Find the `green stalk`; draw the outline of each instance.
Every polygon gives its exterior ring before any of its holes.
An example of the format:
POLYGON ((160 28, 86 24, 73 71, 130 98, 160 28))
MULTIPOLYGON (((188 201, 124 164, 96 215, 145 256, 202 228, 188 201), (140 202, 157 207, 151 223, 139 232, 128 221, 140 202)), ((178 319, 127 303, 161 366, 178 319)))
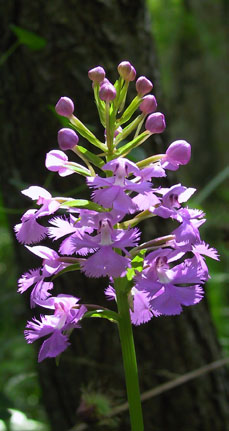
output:
POLYGON ((110 112, 110 102, 106 101, 105 110, 105 114, 106 132, 106 137, 108 152, 108 154, 112 154, 113 150, 113 139, 111 135, 110 120, 111 119, 110 112))
POLYGON ((128 292, 123 283, 127 281, 124 279, 115 279, 115 285, 119 318, 119 323, 118 321, 120 339, 122 351, 123 362, 125 374, 126 386, 130 417, 131 427, 131 431, 144 431, 144 427, 142 413, 139 385, 138 377, 138 373, 135 350, 132 328, 129 311, 128 292))

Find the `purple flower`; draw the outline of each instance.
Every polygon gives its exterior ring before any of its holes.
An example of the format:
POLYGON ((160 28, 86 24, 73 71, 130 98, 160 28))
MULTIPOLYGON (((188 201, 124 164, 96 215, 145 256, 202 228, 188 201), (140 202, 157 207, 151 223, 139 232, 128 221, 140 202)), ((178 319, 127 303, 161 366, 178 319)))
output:
POLYGON ((58 172, 60 176, 67 176, 72 174, 75 172, 72 170, 67 168, 68 160, 68 159, 67 155, 63 152, 59 150, 52 150, 46 154, 46 158, 45 163, 46 168, 51 171, 58 172))
POLYGON ((31 308, 35 307, 37 303, 37 301, 44 301, 51 295, 49 291, 53 289, 53 283, 51 282, 45 282, 44 280, 44 276, 42 273, 42 268, 38 268, 36 269, 32 269, 26 273, 21 276, 18 281, 18 292, 21 293, 25 292, 28 288, 34 285, 30 297, 30 304, 31 308))
POLYGON ((129 82, 134 80, 136 75, 136 71, 134 67, 133 67, 129 61, 122 61, 118 66, 117 68, 120 75, 125 81, 129 82))
POLYGON ((67 150, 72 149, 77 145, 79 140, 78 135, 71 129, 67 128, 63 128, 59 130, 58 135, 58 142, 60 149, 64 151, 67 150))
POLYGON ((143 114, 149 114, 155 112, 157 108, 157 103, 156 99, 154 95, 145 95, 147 96, 143 97, 142 101, 139 107, 143 114))
POLYGON ((131 63, 128 61, 122 61, 118 66, 117 68, 120 75, 124 80, 126 80, 131 72, 131 63))
POLYGON ((125 158, 118 158, 107 163, 103 166, 103 170, 109 170, 113 171, 114 175, 110 177, 104 178, 97 176, 88 178, 87 182, 90 188, 98 189, 93 192, 92 197, 94 201, 102 205, 106 208, 112 208, 116 210, 121 214, 132 213, 136 211, 137 207, 129 195, 126 194, 125 191, 132 191, 142 193, 149 191, 151 188, 151 184, 141 180, 140 173, 141 172, 137 165, 125 158), (135 182, 126 178, 126 177, 132 173, 139 178, 139 183, 135 182))
POLYGON ((40 362, 46 358, 50 357, 52 358, 57 356, 60 354, 69 346, 68 335, 71 330, 75 328, 79 328, 79 322, 87 310, 85 306, 77 306, 79 299, 69 295, 60 295, 48 299, 46 304, 42 304, 47 308, 55 310, 53 315, 41 315, 39 320, 35 318, 31 321, 27 322, 25 333, 25 337, 28 343, 32 343, 42 337, 49 335, 49 336, 43 343, 39 352, 38 358, 38 362, 40 362))
POLYGON ((195 244, 192 248, 192 252, 197 256, 198 255, 204 255, 209 257, 215 260, 219 260, 219 257, 218 252, 215 248, 211 247, 203 241, 202 240, 199 244, 195 244))
POLYGON ((133 303, 131 311, 130 309, 131 320, 133 324, 137 326, 144 323, 148 322, 153 317, 158 317, 160 314, 157 310, 153 309, 153 308, 150 303, 150 299, 148 293, 143 291, 139 291, 136 287, 133 287, 131 291, 132 299, 133 297, 133 303))
POLYGON ((134 67, 134 66, 131 65, 131 71, 129 75, 128 74, 127 82, 134 81, 136 76, 136 71, 134 67))
POLYGON ((58 253, 51 249, 47 247, 43 246, 37 246, 31 247, 27 246, 28 250, 43 259, 42 267, 35 269, 29 271, 21 276, 18 281, 18 292, 21 293, 25 292, 30 287, 34 286, 31 293, 30 300, 30 304, 32 308, 37 304, 43 303, 50 295, 49 291, 53 289, 53 282, 49 281, 45 281, 45 278, 53 275, 57 273, 69 265, 60 261, 58 253))
POLYGON ((93 83, 100 83, 104 81, 105 77, 105 70, 100 66, 93 68, 88 71, 88 75, 89 79, 93 81, 93 83))
POLYGON ((207 220, 203 218, 205 214, 200 210, 194 210, 186 208, 181 208, 177 216, 177 220, 181 222, 180 226, 171 233, 176 236, 176 242, 179 247, 187 251, 191 249, 192 245, 201 243, 199 227, 207 220))
POLYGON ((18 241, 24 244, 32 244, 41 241, 47 234, 47 228, 40 225, 37 221, 38 218, 49 215, 53 214, 60 207, 60 203, 55 200, 48 191, 40 187, 36 186, 32 186, 27 189, 23 190, 22 193, 27 196, 34 200, 37 200, 37 204, 42 206, 38 210, 34 209, 29 210, 24 213, 21 219, 22 223, 16 225, 14 228, 16 235, 18 241))
POLYGON ((140 211, 150 210, 151 211, 160 204, 160 201, 153 191, 149 191, 151 192, 146 192, 142 194, 139 194, 132 199, 133 203, 137 205, 137 209, 140 211))
POLYGON ((114 86, 108 81, 104 81, 101 85, 99 91, 99 95, 100 99, 106 102, 110 102, 115 99, 116 95, 116 90, 114 86))
POLYGON ((186 202, 192 195, 197 189, 191 188, 187 188, 181 185, 180 183, 169 188, 162 188, 157 190, 158 193, 162 195, 161 205, 151 209, 153 213, 163 218, 167 218, 171 217, 179 220, 179 221, 183 220, 179 215, 179 208, 181 207, 181 203, 186 202))
POLYGON ((37 246, 29 247, 31 246, 26 246, 27 249, 34 254, 39 257, 43 259, 42 263, 43 267, 43 273, 46 277, 47 276, 53 275, 63 269, 67 266, 67 264, 60 261, 60 257, 56 251, 48 247, 44 246, 37 246))
POLYGON ((158 133, 162 133, 165 129, 166 127, 165 118, 163 114, 159 112, 155 112, 148 116, 148 117, 146 120, 145 127, 150 133, 154 134, 158 133))
POLYGON ((87 260, 80 265, 87 276, 92 277, 108 276, 113 277, 121 277, 125 275, 126 270, 130 265, 130 258, 119 254, 114 251, 113 248, 122 250, 126 254, 128 254, 126 247, 133 247, 138 243, 140 232, 136 229, 123 230, 119 229, 113 229, 111 222, 105 213, 103 220, 101 219, 97 235, 91 236, 86 233, 79 233, 76 237, 74 234, 71 238, 72 245, 76 253, 80 253, 82 249, 88 248, 88 253, 95 251, 93 255, 87 258, 87 260))
POLYGON ((151 164, 145 168, 142 169, 140 174, 142 179, 145 180, 150 180, 154 177, 155 178, 166 177, 166 175, 165 171, 162 167, 160 163, 153 163, 151 164))
POLYGON ((148 93, 152 90, 153 86, 152 82, 145 77, 146 76, 142 76, 138 78, 136 82, 136 87, 137 93, 141 96, 143 96, 148 93))
MULTIPOLYGON (((93 212, 95 211, 82 210, 78 213, 82 216, 78 218, 82 220, 78 220, 72 215, 70 215, 70 219, 68 221, 67 217, 56 217, 49 221, 49 222, 53 227, 48 228, 48 236, 54 240, 57 240, 67 235, 69 235, 61 244, 59 250, 60 254, 72 255, 75 251, 71 240, 73 236, 79 237, 79 233, 92 233, 95 228, 95 220, 91 220, 97 218, 97 213, 93 212), (89 213, 86 218, 85 213, 89 213)), ((88 253, 88 248, 84 248, 80 250, 79 254, 84 255, 88 253)))
POLYGON ((178 169, 180 165, 185 165, 190 161, 191 155, 191 148, 190 144, 183 140, 177 140, 172 143, 168 148, 165 155, 161 161, 162 167, 166 169, 172 170, 174 171, 178 169))
POLYGON ((168 249, 159 249, 149 254, 146 260, 147 268, 143 270, 140 274, 136 276, 136 288, 141 291, 147 292, 151 308, 157 310, 159 314, 170 315, 180 314, 182 310, 182 305, 187 306, 196 304, 203 298, 203 290, 200 285, 206 278, 206 273, 195 257, 185 260, 180 264, 170 267, 170 264, 179 259, 182 254, 177 251, 172 251, 168 249), (183 286, 184 284, 188 284, 188 286, 183 286))
POLYGON ((55 109, 57 113, 58 114, 65 117, 70 118, 72 115, 74 111, 74 104, 72 100, 70 98, 66 97, 61 97, 57 103, 55 107, 55 109))
MULTIPOLYGON (((148 293, 136 289, 136 287, 133 287, 129 295, 130 310, 131 322, 137 326, 144 323, 148 322, 153 317, 157 317, 161 314, 157 312, 159 311, 153 309, 150 304, 148 296, 148 293)), ((105 290, 105 294, 108 300, 116 300, 116 295, 115 290, 111 285, 105 290)))

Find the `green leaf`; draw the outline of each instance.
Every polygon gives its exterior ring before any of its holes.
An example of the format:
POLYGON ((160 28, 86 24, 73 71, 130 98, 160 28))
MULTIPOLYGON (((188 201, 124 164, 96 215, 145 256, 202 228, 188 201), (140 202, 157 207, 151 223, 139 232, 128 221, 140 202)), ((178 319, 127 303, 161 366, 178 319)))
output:
MULTIPOLYGON (((134 131, 142 120, 143 119, 142 115, 138 115, 135 119, 124 128, 121 133, 119 133, 115 140, 116 144, 117 144, 122 141, 126 139, 128 135, 134 131)), ((119 126, 116 124, 115 128, 117 128, 119 126)))
POLYGON ((146 252, 145 248, 144 250, 141 250, 138 255, 135 256, 131 263, 132 264, 131 268, 128 268, 127 271, 127 277, 128 281, 131 281, 134 277, 136 273, 137 272, 141 272, 143 269, 144 260, 144 256, 146 252))
POLYGON ((86 318, 96 317, 99 318, 104 318, 114 323, 117 323, 119 319, 119 315, 116 312, 109 310, 98 309, 98 310, 89 311, 84 314, 83 319, 86 318))
POLYGON ((127 122, 132 116, 134 113, 138 108, 141 103, 142 99, 142 97, 138 95, 132 100, 132 101, 130 104, 123 113, 121 117, 117 120, 120 126, 121 125, 127 122))
POLYGON ((57 273, 57 274, 53 276, 52 280, 56 279, 59 276, 65 273, 74 271, 79 270, 80 270, 80 264, 78 263, 74 264, 68 266, 62 270, 57 273))
POLYGON ((62 206, 74 207, 78 208, 85 209, 93 210, 99 212, 106 212, 109 210, 107 209, 106 209, 100 205, 91 201, 83 199, 77 199, 75 200, 67 201, 62 204, 62 206))
POLYGON ((73 116, 69 118, 69 120, 74 129, 83 137, 86 139, 95 146, 102 150, 102 151, 106 151, 107 149, 106 145, 104 144, 99 140, 96 137, 79 119, 73 116))
POLYGON ((78 165, 80 166, 77 166, 73 164, 72 165, 69 163, 65 165, 65 167, 81 175, 86 176, 86 177, 91 176, 91 175, 90 171, 86 168, 83 168, 85 167, 78 165))
POLYGON ((80 153, 82 153, 87 160, 96 166, 100 168, 104 165, 104 161, 98 156, 94 154, 85 148, 79 145, 77 145, 77 149, 78 149, 80 153))
POLYGON ((131 141, 128 143, 119 148, 116 152, 116 157, 123 156, 127 155, 130 151, 142 144, 149 136, 149 132, 147 130, 143 132, 131 141))
POLYGON ((18 26, 14 25, 10 25, 10 28, 17 37, 19 42, 20 43, 24 45, 25 45, 32 50, 39 50, 43 49, 46 45, 46 39, 38 35, 33 32, 26 30, 18 26))

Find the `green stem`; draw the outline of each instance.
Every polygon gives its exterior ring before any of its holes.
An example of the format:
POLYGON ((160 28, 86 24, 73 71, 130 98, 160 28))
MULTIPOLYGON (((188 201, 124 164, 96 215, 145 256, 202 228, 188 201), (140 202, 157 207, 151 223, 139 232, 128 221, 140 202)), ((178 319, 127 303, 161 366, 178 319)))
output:
POLYGON ((105 114, 106 132, 106 137, 108 152, 108 154, 112 154, 113 150, 113 138, 111 129, 110 124, 111 117, 110 116, 110 102, 107 101, 106 103, 105 110, 105 114))
POLYGON ((11 55, 12 55, 17 48, 19 45, 20 47, 20 42, 17 40, 16 42, 12 44, 8 50, 0 56, 0 66, 2 66, 9 57, 11 55))
POLYGON ((129 311, 128 294, 125 288, 123 290, 125 279, 115 279, 115 286, 117 298, 117 303, 119 315, 119 323, 118 321, 120 339, 122 351, 123 360, 125 375, 127 395, 129 408, 131 427, 131 431, 144 431, 144 427, 142 413, 140 394, 138 377, 138 373, 135 350, 132 328, 129 311))

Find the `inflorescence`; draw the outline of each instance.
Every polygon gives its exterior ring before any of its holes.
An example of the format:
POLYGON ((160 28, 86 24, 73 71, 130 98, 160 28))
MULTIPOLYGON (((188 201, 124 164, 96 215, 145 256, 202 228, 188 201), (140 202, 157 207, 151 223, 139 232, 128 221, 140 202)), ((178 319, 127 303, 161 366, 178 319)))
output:
MULTIPOLYGON (((97 138, 74 114, 74 102, 67 97, 61 97, 56 106, 56 113, 69 119, 69 127, 58 131, 58 148, 47 153, 45 163, 46 169, 56 172, 63 177, 76 173, 86 178, 86 182, 91 191, 91 200, 61 197, 54 197, 42 187, 32 186, 22 191, 24 195, 36 202, 38 208, 27 210, 15 227, 16 237, 32 253, 41 259, 41 266, 30 270, 20 277, 18 283, 20 294, 31 288, 30 307, 40 306, 48 310, 53 310, 53 314, 45 314, 27 323, 25 334, 27 342, 31 343, 41 337, 47 337, 41 346, 38 361, 59 355, 68 347, 70 333, 75 328, 79 328, 83 318, 93 316, 93 312, 103 312, 103 307, 80 304, 79 298, 64 293, 53 297, 54 277, 68 271, 77 270, 82 272, 88 277, 109 277, 105 294, 108 300, 115 300, 114 279, 126 277, 131 319, 133 324, 139 325, 161 315, 176 315, 181 313, 182 307, 197 304, 203 297, 203 285, 209 277, 205 256, 218 259, 217 251, 200 239, 199 227, 206 221, 203 211, 183 206, 196 190, 179 184, 168 187, 154 187, 153 178, 165 178, 168 170, 176 171, 180 166, 188 163, 191 156, 191 145, 182 139, 170 144, 165 154, 156 154, 134 163, 130 153, 154 134, 162 133, 166 127, 164 114, 157 112, 157 102, 155 96, 150 93, 154 85, 144 76, 139 76, 135 83, 136 96, 126 108, 127 87, 136 79, 136 70, 127 60, 118 65, 119 77, 114 85, 106 78, 105 70, 100 66, 90 70, 88 76, 91 81, 100 120, 104 128, 104 141, 97 138), (175 227, 170 234, 141 243, 139 225, 143 220, 156 217, 173 219, 175 227), (58 251, 43 245, 35 245, 48 238, 58 244, 58 251), (90 151, 79 143, 78 134, 94 148, 95 152, 90 151), (69 149, 71 155, 79 161, 71 161, 65 153, 69 149), (50 216, 47 227, 42 220, 43 216, 50 216)), ((104 312, 106 317, 111 318, 113 311, 104 312)))

